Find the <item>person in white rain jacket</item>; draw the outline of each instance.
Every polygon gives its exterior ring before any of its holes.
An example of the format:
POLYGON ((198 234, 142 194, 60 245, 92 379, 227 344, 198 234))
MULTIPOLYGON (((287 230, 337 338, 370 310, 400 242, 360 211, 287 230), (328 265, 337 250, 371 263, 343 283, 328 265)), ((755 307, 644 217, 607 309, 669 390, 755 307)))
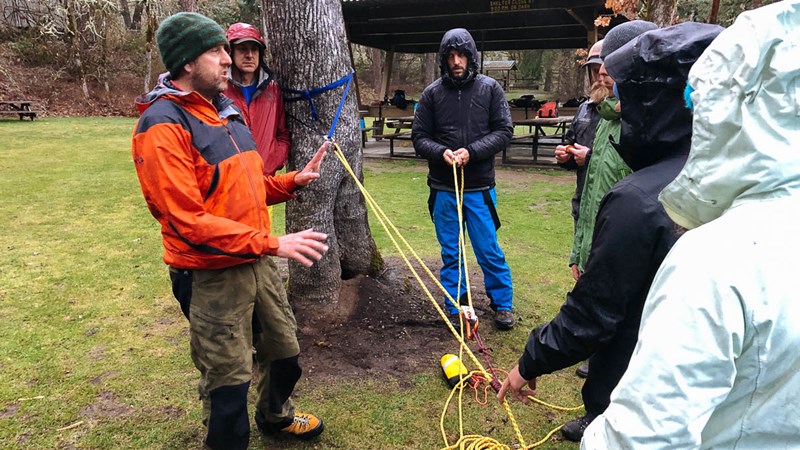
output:
POLYGON ((612 395, 610 407, 586 429, 581 449, 800 449, 800 299, 793 260, 800 252, 800 51, 800 0, 786 0, 742 14, 732 26, 717 37, 691 69, 689 79, 694 115, 692 147, 685 168, 658 198, 676 223, 688 229, 665 259, 653 283, 644 308, 637 347, 626 372, 612 395))

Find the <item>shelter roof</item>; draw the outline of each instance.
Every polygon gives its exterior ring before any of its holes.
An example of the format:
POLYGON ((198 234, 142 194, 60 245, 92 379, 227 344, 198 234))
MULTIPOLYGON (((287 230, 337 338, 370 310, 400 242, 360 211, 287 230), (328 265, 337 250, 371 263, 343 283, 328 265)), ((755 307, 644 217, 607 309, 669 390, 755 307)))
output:
MULTIPOLYGON (((342 0, 343 13, 350 42, 390 51, 409 53, 427 53, 438 52, 440 41, 446 31, 453 28, 466 28, 473 36, 480 51, 532 49, 583 48, 588 47, 589 35, 595 31, 594 20, 598 15, 612 13, 603 6, 606 0, 342 0)), ((612 20, 612 25, 624 19, 620 17, 612 20)))
POLYGON ((498 71, 502 71, 517 70, 516 61, 514 60, 495 60, 491 61, 483 61, 483 72, 495 70, 498 71))

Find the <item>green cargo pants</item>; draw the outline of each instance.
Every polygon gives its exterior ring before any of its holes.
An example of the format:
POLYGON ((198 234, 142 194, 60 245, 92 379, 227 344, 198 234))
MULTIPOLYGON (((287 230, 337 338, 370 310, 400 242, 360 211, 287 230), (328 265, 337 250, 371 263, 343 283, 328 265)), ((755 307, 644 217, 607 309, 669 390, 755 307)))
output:
POLYGON ((271 258, 265 257, 255 262, 214 270, 189 270, 170 268, 173 291, 190 323, 190 345, 192 358, 201 375, 199 393, 204 405, 204 415, 208 430, 206 445, 212 449, 229 448, 246 448, 249 440, 249 419, 247 411, 247 392, 252 375, 253 361, 252 347, 255 347, 259 373, 257 412, 270 424, 291 423, 294 413, 294 407, 290 396, 302 372, 297 361, 299 346, 296 336, 296 322, 277 268, 271 258), (254 316, 260 330, 253 336, 254 316))

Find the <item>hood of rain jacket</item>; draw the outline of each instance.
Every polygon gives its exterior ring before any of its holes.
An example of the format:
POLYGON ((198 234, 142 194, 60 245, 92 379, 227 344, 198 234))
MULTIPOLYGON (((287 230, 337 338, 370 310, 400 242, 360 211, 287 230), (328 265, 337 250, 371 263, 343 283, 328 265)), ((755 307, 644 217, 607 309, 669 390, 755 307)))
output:
POLYGON ((687 151, 691 134, 691 111, 684 105, 683 96, 687 75, 692 64, 708 45, 723 30, 721 26, 687 22, 670 27, 644 33, 609 55, 604 61, 608 73, 616 81, 622 107, 620 142, 614 147, 633 171, 649 166, 681 149, 687 151))
POLYGON ((478 54, 475 42, 470 33, 465 28, 456 28, 446 32, 441 42, 439 52, 439 65, 443 82, 450 85, 459 86, 466 84, 473 80, 478 73, 478 54), (447 64, 448 54, 452 48, 466 55, 468 59, 468 72, 465 78, 459 80, 454 78, 450 72, 447 64))
POLYGON ((790 195, 800 189, 800 154, 796 151, 800 138, 800 76, 798 32, 800 25, 797 2, 781 2, 786 11, 770 21, 774 27, 759 26, 756 12, 741 16, 735 28, 739 33, 728 32, 716 40, 689 72, 689 85, 695 90, 691 95, 696 118, 693 124, 692 148, 686 166, 674 181, 663 190, 660 199, 672 219, 685 228, 694 228, 715 219, 731 208, 742 202, 790 195), (774 115, 770 111, 794 112, 790 114, 774 115), (741 39, 742 35, 751 35, 753 39, 741 39))

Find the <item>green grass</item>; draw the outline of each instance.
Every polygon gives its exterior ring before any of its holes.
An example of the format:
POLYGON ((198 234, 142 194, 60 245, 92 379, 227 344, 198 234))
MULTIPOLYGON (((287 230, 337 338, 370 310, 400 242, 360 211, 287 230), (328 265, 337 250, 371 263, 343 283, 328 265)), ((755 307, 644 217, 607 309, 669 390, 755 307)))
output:
MULTIPOLYGON (((196 372, 189 358, 187 324, 172 299, 157 226, 144 204, 130 156, 130 136, 135 120, 121 118, 88 118, 27 121, 0 121, 0 218, 0 380, 0 448, 63 449, 195 449, 202 437, 201 406, 196 397, 196 372)), ((513 272, 517 312, 522 319, 518 328, 491 341, 498 367, 510 368, 519 356, 529 329, 554 315, 571 285, 566 262, 573 231, 568 202, 574 186, 569 173, 513 169, 498 169, 499 212, 503 222, 499 237, 513 272)), ((447 396, 436 365, 408 380, 346 380, 317 386, 303 379, 297 389, 297 407, 323 416, 328 428, 320 440, 309 443, 275 442, 254 438, 250 448, 394 449, 442 447, 438 418, 447 396)), ((365 165, 365 186, 424 259, 437 259, 438 250, 426 205, 425 167, 416 161, 368 161, 365 165)), ((494 401, 483 407, 465 399, 465 432, 490 436, 510 445, 516 442, 503 410, 494 401)), ((528 445, 576 415, 511 403, 528 445)), ((539 397, 568 407, 580 403, 580 381, 568 370, 540 379, 539 397)), ((372 215, 373 234, 385 257, 396 253, 372 215)), ((554 440, 541 448, 575 449, 576 445, 554 440)), ((277 228, 282 224, 283 207, 275 209, 277 228)), ((450 414, 447 423, 452 433, 456 415, 450 414)))

